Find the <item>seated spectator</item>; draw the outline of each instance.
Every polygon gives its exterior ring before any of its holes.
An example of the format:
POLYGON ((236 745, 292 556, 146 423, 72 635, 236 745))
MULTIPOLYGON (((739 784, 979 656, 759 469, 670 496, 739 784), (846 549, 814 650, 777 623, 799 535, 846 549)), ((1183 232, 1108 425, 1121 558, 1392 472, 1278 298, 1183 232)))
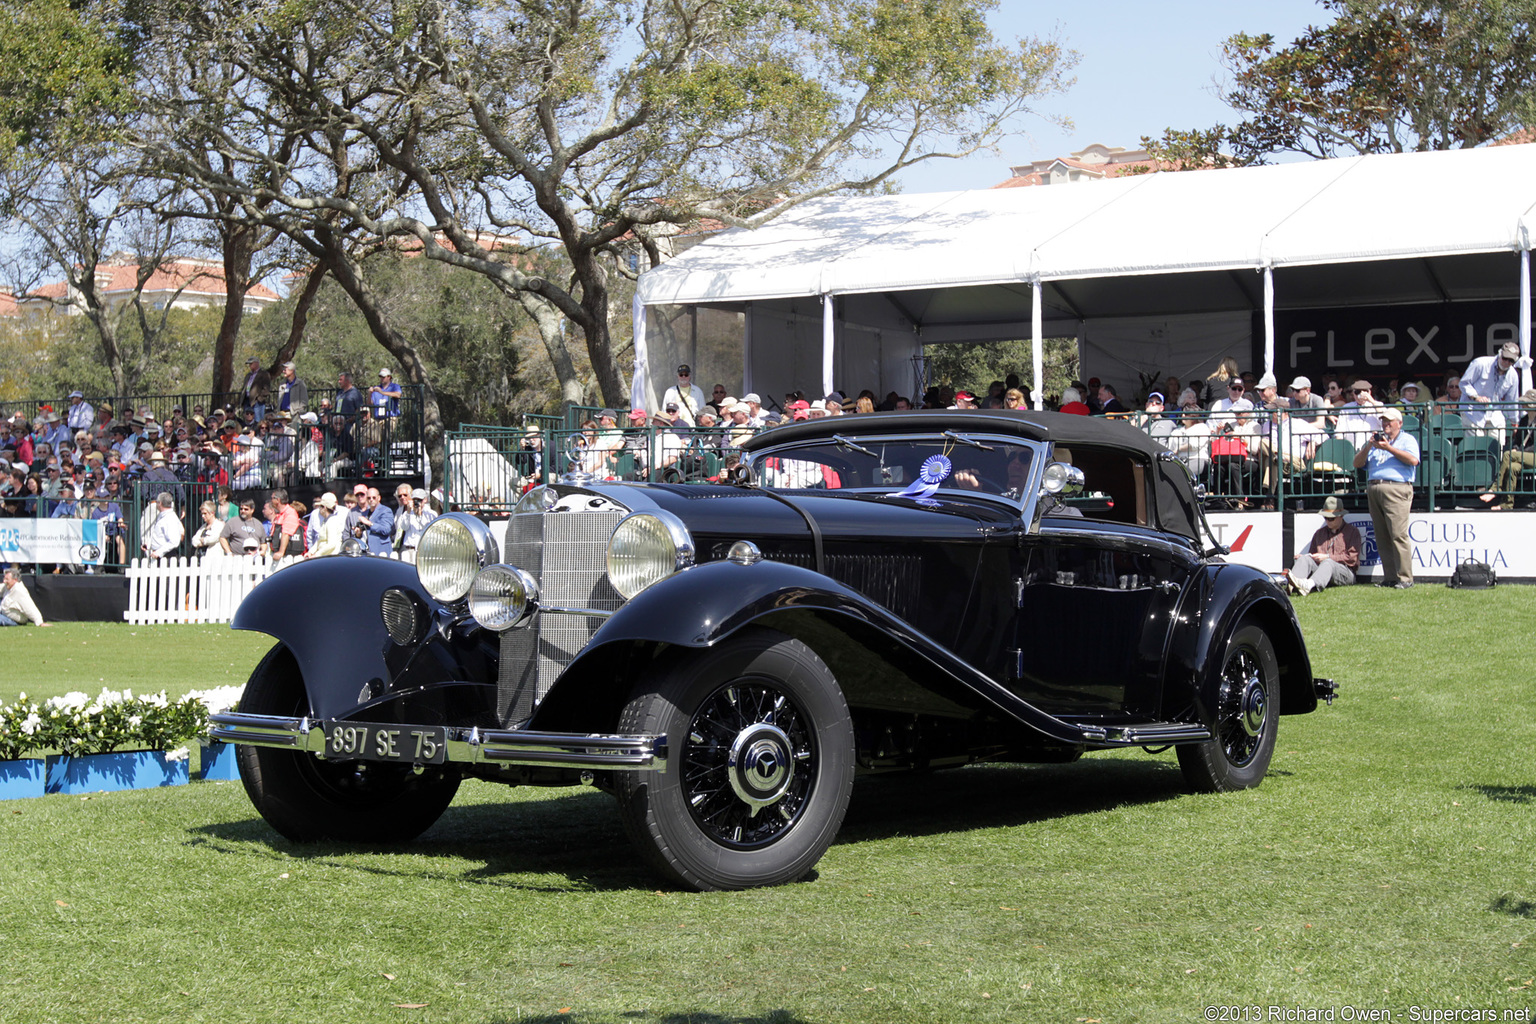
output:
POLYGON ((6 568, 0 578, 0 626, 24 625, 29 622, 38 626, 48 626, 20 578, 18 571, 14 568, 6 568))
POLYGON ((1372 397, 1373 385, 1368 381, 1361 379, 1354 382, 1350 390, 1352 400, 1339 407, 1334 436, 1348 440, 1357 448, 1368 440, 1372 434, 1382 429, 1381 412, 1384 406, 1372 397))
POLYGON ((1203 480, 1210 463, 1210 448, 1211 432, 1209 423, 1198 403, 1191 401, 1181 408, 1178 422, 1165 444, 1188 468, 1195 480, 1203 480))
MULTIPOLYGON (((1287 472, 1299 472, 1304 471, 1314 449, 1327 436, 1321 427, 1299 416, 1292 417, 1289 404, 1277 400, 1269 405, 1270 424, 1267 436, 1260 439, 1256 455, 1261 478, 1261 484, 1266 494, 1277 492, 1280 476, 1287 472)), ((1272 502, 1267 502, 1265 508, 1272 508, 1272 502)))
POLYGON ((1306 553, 1301 554, 1285 574, 1293 594, 1302 595, 1325 589, 1331 585, 1350 585, 1355 583, 1362 543, 1358 530, 1345 521, 1341 500, 1336 496, 1329 496, 1321 512, 1326 524, 1314 533, 1306 553))
POLYGON ((1161 392, 1154 390, 1148 394, 1143 410, 1132 415, 1131 422, 1154 439, 1166 444, 1169 437, 1175 429, 1176 423, 1165 416, 1164 396, 1161 392))
POLYGON ((1499 474, 1494 490, 1480 495, 1480 500, 1491 507, 1509 510, 1515 507, 1515 495, 1522 472, 1536 467, 1536 388, 1525 390, 1519 400, 1521 415, 1510 435, 1508 444, 1502 454, 1499 474), (1503 494, 1503 503, 1495 506, 1500 494, 1503 494))
POLYGON ((1460 416, 1464 408, 1464 397, 1461 390, 1459 375, 1451 374, 1446 377, 1443 388, 1442 393, 1438 395, 1434 404, 1434 412, 1438 414, 1447 414, 1460 416))
POLYGON ((1063 390, 1061 397, 1062 404, 1059 411, 1066 414, 1082 415, 1086 416, 1091 414, 1088 406, 1082 399, 1081 391, 1074 387, 1068 387, 1063 390))
POLYGON ((1118 399, 1117 392, 1113 385, 1106 383, 1101 383, 1098 388, 1099 411, 1102 415, 1111 416, 1123 415, 1129 411, 1118 399))
POLYGON ((1027 399, 1023 391, 1017 388, 1011 388, 1005 391, 1003 398, 1003 408, 1023 411, 1029 408, 1027 399))

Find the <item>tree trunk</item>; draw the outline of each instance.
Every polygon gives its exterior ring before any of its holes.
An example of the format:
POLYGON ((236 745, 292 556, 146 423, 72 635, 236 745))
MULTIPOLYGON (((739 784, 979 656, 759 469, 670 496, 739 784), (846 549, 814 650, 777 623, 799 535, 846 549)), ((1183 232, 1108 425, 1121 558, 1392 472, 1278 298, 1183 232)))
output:
POLYGON ((574 269, 581 288, 581 304, 587 315, 582 325, 591 362, 604 403, 617 408, 628 404, 628 391, 622 372, 614 359, 608 321, 609 294, 606 273, 595 253, 587 252, 574 261, 574 269))
POLYGON ((325 265, 317 264, 307 275, 304 287, 296 299, 288 338, 279 351, 277 361, 279 365, 294 359, 307 324, 308 314, 328 271, 325 265))
POLYGON ((362 314, 376 340, 399 362, 404 376, 422 389, 423 444, 427 453, 432 481, 442 481, 444 470, 444 427, 435 390, 420 359, 411 345, 389 325, 377 296, 359 272, 356 265, 343 250, 335 235, 328 231, 317 231, 316 236, 324 247, 326 269, 348 295, 362 314))
POLYGON ((534 294, 520 290, 512 290, 511 294, 534 321, 555 371, 560 388, 562 404, 583 404, 586 389, 578 377, 564 335, 565 319, 557 309, 534 294))
POLYGON ((244 301, 250 286, 250 274, 252 259, 252 227, 236 224, 227 227, 224 233, 222 252, 226 295, 223 316, 215 343, 212 382, 212 390, 217 396, 231 392, 234 377, 233 352, 244 316, 244 301))

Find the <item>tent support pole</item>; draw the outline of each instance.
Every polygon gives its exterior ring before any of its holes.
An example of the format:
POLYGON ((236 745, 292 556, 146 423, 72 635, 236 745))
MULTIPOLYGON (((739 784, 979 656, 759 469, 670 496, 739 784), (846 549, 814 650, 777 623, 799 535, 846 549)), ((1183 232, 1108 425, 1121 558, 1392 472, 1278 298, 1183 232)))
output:
POLYGON ((630 402, 633 409, 654 408, 654 404, 647 400, 647 384, 646 307, 637 293, 632 304, 633 358, 630 402))
POLYGON ((833 389, 835 329, 833 296, 828 293, 822 295, 823 309, 822 379, 821 392, 823 396, 831 393, 833 389))
POLYGON ((1043 355, 1043 288, 1041 280, 1037 277, 1032 284, 1032 364, 1034 383, 1034 408, 1038 411, 1044 408, 1043 355))
POLYGON ((753 303, 749 302, 744 305, 743 334, 743 359, 742 394, 753 393, 757 390, 753 385, 753 303))
POLYGON ((1266 265, 1264 269, 1264 346, 1264 373, 1273 375, 1275 356, 1275 332, 1274 309, 1275 299, 1273 273, 1273 267, 1266 265))
MULTIPOLYGON (((1520 343, 1522 355, 1528 357, 1532 355, 1531 318, 1530 253, 1529 248, 1522 247, 1520 255, 1520 343)), ((1532 370, 1527 366, 1521 370, 1521 394, 1532 387, 1532 370)))

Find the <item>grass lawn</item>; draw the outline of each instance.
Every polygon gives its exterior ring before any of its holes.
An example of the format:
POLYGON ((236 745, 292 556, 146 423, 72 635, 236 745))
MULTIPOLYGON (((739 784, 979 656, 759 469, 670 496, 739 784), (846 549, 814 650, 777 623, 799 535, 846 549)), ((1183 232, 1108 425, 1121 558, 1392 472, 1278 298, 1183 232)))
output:
MULTIPOLYGON (((665 891, 635 862, 608 798, 593 791, 510 790, 473 782, 420 842, 392 849, 287 844, 255 817, 239 783, 0 803, 0 1021, 316 1021, 725 1024, 855 1021, 1140 1022, 1309 1019, 1287 1011, 1387 1008, 1398 1021, 1435 1019, 1430 1011, 1529 1009, 1536 1003, 1536 777, 1529 627, 1536 618, 1536 587, 1467 594, 1425 585, 1403 594, 1359 586, 1299 601, 1317 672, 1340 680, 1342 700, 1309 716, 1284 718, 1271 775, 1258 790, 1210 797, 1186 795, 1172 752, 1099 754, 1069 766, 981 766, 923 776, 860 779, 844 830, 809 882, 769 890, 702 895, 665 891)), ((8 672, 0 696, 109 685, 173 691, 241 679, 266 642, 215 628, 68 625, 5 631, 8 672)))

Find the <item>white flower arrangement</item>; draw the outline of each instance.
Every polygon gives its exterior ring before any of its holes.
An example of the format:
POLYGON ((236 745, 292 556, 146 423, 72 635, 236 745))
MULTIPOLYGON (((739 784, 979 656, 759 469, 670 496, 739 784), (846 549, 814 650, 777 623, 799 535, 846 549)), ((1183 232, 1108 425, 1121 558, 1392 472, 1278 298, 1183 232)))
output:
POLYGON ((225 686, 206 691, 194 691, 172 700, 164 692, 136 697, 130 690, 116 691, 105 688, 94 698, 78 690, 37 703, 22 692, 14 703, 0 704, 0 759, 16 759, 30 753, 53 749, 71 755, 111 752, 119 748, 161 750, 172 748, 169 758, 187 757, 187 750, 178 743, 206 734, 209 715, 235 706, 244 687, 225 686))

